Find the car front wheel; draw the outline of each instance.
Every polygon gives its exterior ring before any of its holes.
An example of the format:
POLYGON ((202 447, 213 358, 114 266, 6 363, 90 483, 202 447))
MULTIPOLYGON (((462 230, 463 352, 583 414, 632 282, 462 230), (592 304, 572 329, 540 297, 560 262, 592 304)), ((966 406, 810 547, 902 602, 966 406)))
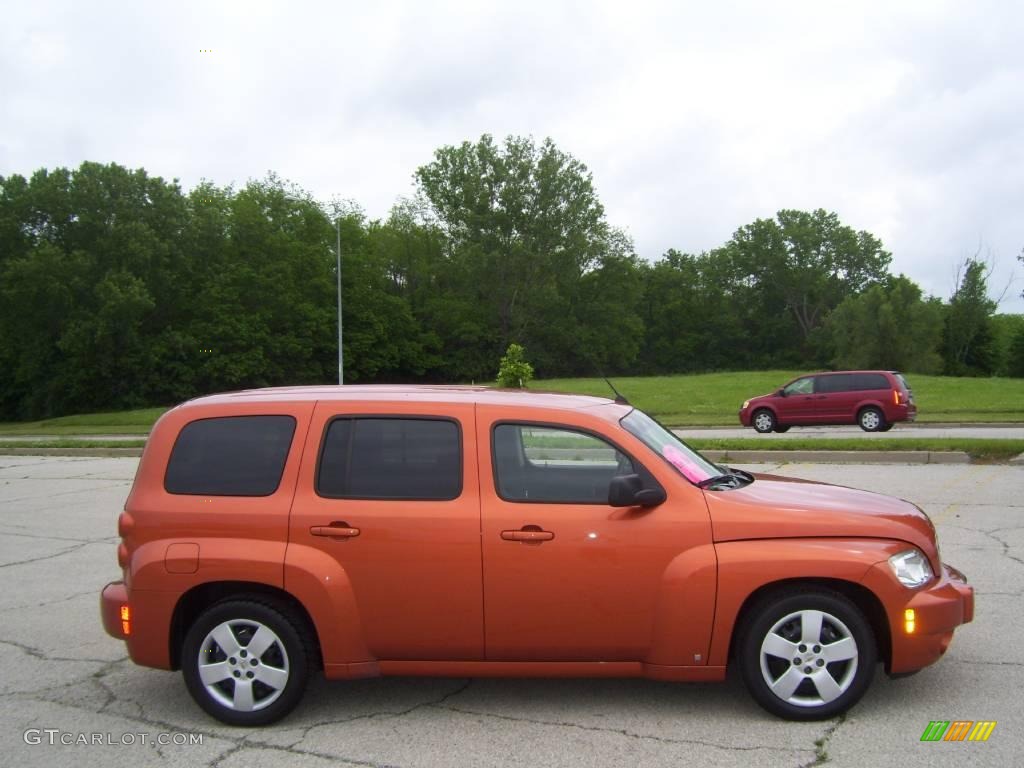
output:
POLYGON ((775 429, 777 421, 774 415, 770 410, 763 409, 754 413, 752 420, 752 424, 757 432, 762 433, 770 433, 775 429))
POLYGON ((789 720, 815 720, 831 718, 849 709, 863 696, 873 676, 876 658, 875 639, 869 623, 857 606, 841 594, 825 590, 785 592, 755 606, 738 645, 739 661, 744 681, 753 698, 768 712, 789 720))
POLYGON ((182 672, 188 690, 200 707, 217 719, 230 725, 247 726, 265 725, 283 717, 293 709, 300 699, 306 686, 309 666, 309 650, 302 634, 302 623, 279 606, 251 600, 233 600, 213 605, 197 619, 187 633, 182 650, 182 672))

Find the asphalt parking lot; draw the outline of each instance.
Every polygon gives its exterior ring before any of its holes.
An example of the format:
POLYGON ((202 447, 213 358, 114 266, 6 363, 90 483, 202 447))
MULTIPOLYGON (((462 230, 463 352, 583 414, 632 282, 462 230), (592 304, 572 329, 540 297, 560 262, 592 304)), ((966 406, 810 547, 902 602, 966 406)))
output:
POLYGON ((189 699, 179 674, 139 668, 127 660, 123 646, 103 633, 98 616, 98 590, 117 575, 116 522, 138 459, 0 456, 0 644, 5 649, 0 660, 0 752, 4 766, 216 766, 220 767, 357 765, 362 766, 796 766, 1018 765, 1024 746, 1024 638, 1024 467, 1003 465, 748 465, 744 467, 882 491, 915 501, 934 517, 944 559, 963 570, 978 591, 975 622, 960 629, 946 658, 913 677, 891 682, 880 672, 866 698, 843 719, 803 724, 778 721, 757 708, 734 675, 723 685, 681 685, 638 680, 547 680, 375 679, 346 683, 314 682, 296 712, 279 725, 259 730, 230 729, 206 717, 189 699), (920 742, 923 731, 931 720, 995 720, 997 725, 986 743, 920 742))

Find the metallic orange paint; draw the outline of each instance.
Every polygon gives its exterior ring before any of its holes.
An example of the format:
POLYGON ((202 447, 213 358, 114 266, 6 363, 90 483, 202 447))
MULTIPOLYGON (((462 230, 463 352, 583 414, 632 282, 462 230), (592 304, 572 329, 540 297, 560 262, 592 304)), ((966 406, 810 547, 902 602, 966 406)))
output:
POLYGON ((349 386, 254 390, 199 398, 169 411, 154 426, 118 526, 123 580, 106 586, 100 602, 106 632, 124 641, 134 662, 169 669, 175 657, 173 618, 184 596, 197 587, 241 583, 286 594, 305 609, 316 632, 326 677, 343 679, 392 674, 442 675, 639 676, 665 680, 718 680, 724 677, 734 631, 751 596, 782 583, 825 581, 868 592, 883 606, 893 673, 919 669, 943 655, 955 627, 973 618, 973 591, 957 571, 941 565, 931 523, 914 505, 877 494, 765 475, 743 488, 707 492, 693 485, 618 424, 632 408, 601 398, 463 387, 349 386), (332 417, 357 414, 443 417, 459 423, 463 455, 462 494, 453 501, 392 501, 324 498, 314 488, 321 440, 332 417), (513 503, 498 497, 492 470, 491 429, 501 421, 540 422, 596 433, 642 464, 666 490, 667 502, 655 507, 616 508, 601 504, 513 503), (183 426, 200 417, 285 413, 297 420, 280 487, 268 497, 203 497, 168 494, 162 480, 174 442, 183 426), (939 576, 918 590, 897 582, 886 560, 911 546, 922 549, 939 576), (124 637, 119 610, 125 603, 131 607, 131 635, 124 637), (902 632, 905 609, 915 609, 915 633, 902 632))

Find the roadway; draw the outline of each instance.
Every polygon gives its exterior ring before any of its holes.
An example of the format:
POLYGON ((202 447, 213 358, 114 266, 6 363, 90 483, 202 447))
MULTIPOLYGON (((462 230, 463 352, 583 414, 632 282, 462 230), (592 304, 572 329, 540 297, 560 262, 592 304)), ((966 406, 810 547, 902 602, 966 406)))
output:
POLYGON ((845 718, 817 723, 789 723, 767 715, 752 702, 734 673, 725 684, 672 684, 641 680, 489 680, 389 678, 334 683, 314 682, 297 710, 285 721, 263 729, 245 730, 223 726, 205 716, 189 699, 179 674, 135 667, 126 657, 123 645, 104 634, 98 616, 98 594, 104 583, 120 575, 116 565, 116 519, 130 486, 138 459, 0 456, 0 640, 0 718, 4 763, 22 768, 123 768, 151 765, 227 768, 279 765, 319 768, 335 765, 414 768, 465 766, 559 768, 566 766, 812 766, 827 761, 830 768, 874 766, 1017 766, 1024 751, 1024 646, 1012 639, 1024 635, 1021 601, 1024 584, 1024 468, 1007 465, 747 465, 748 469, 834 482, 893 494, 919 503, 935 520, 944 558, 964 571, 978 591, 975 622, 961 628, 944 659, 913 677, 893 682, 880 673, 865 698, 845 718), (931 720, 994 720, 999 722, 987 743, 926 743, 919 739, 931 720), (153 747, 153 740, 165 732, 201 738, 202 743, 153 747), (102 744, 61 745, 60 738, 76 740, 83 735, 102 744), (53 746, 42 729, 55 730, 53 746))

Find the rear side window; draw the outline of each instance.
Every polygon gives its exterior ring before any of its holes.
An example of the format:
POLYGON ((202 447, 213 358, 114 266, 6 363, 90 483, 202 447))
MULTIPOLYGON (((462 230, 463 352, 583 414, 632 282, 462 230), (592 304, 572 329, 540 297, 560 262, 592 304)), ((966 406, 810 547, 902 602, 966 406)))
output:
POLYGON ((816 377, 815 393, 832 393, 848 391, 856 388, 854 376, 847 374, 836 374, 816 377))
POLYGON ((461 433, 457 423, 451 420, 423 418, 344 417, 332 420, 325 433, 317 474, 316 489, 320 497, 389 500, 452 500, 461 495, 462 485, 461 433))
POLYGON ((889 382, 883 374, 877 373, 864 373, 855 375, 855 389, 860 390, 880 390, 889 388, 889 382))
POLYGON ((171 454, 164 481, 165 490, 173 494, 219 496, 269 496, 278 489, 297 421, 289 415, 256 415, 202 419, 187 424, 179 434, 171 454))

